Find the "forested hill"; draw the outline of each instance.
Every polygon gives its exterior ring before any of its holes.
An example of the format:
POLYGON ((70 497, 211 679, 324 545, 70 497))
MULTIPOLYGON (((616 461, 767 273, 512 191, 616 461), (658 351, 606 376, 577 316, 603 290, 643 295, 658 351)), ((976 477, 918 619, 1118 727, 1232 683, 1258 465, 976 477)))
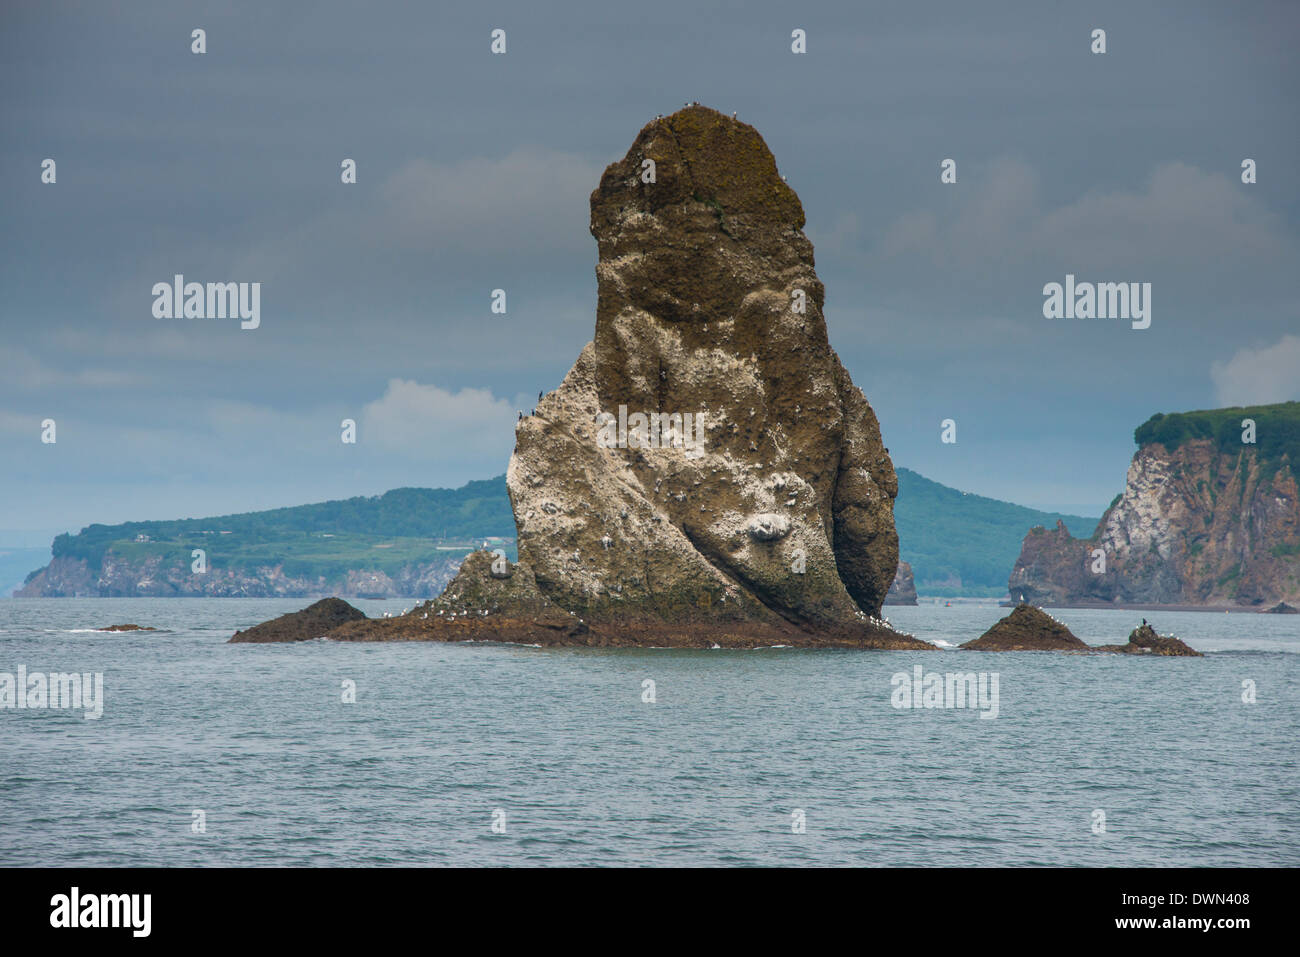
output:
POLYGON ((237 559, 240 543, 258 552, 258 561, 264 560, 268 544, 324 533, 347 537, 422 539, 446 541, 466 541, 494 537, 514 538, 515 528, 503 476, 473 481, 458 489, 400 488, 373 497, 359 497, 291 507, 206 518, 90 525, 74 536, 65 534, 54 538, 52 556, 81 558, 96 565, 109 547, 136 542, 142 536, 150 542, 190 542, 199 546, 216 535, 237 547, 231 557, 237 559))
POLYGON ((952 489, 905 468, 898 468, 899 494, 895 504, 895 522, 900 538, 901 559, 911 564, 919 595, 1000 595, 1006 592, 1007 570, 1015 565, 1025 535, 1035 524, 1051 528, 1061 518, 1074 535, 1089 536, 1100 518, 1046 512, 952 489))
MULTIPOLYGON (((443 542, 478 544, 489 538, 514 539, 515 527, 503 475, 452 489, 399 488, 381 495, 215 517, 88 526, 76 535, 61 534, 53 541, 52 557, 85 561, 93 576, 99 574, 105 555, 111 552, 117 565, 159 560, 165 564, 188 567, 191 548, 202 547, 216 566, 252 573, 269 565, 282 565, 286 575, 310 579, 335 577, 356 569, 375 569, 389 573, 448 554, 443 542)), ((902 560, 910 562, 921 595, 1001 595, 1026 531, 1034 525, 1053 526, 1060 517, 1075 535, 1089 535, 1098 519, 1048 513, 954 490, 901 467, 895 517, 900 536, 902 560)), ((504 545, 513 560, 514 548, 504 545)))
POLYGON ((1275 466, 1284 461, 1294 470, 1300 459, 1300 402, 1293 401, 1271 405, 1240 407, 1154 415, 1135 430, 1135 442, 1139 447, 1154 443, 1163 444, 1168 452, 1173 452, 1187 442, 1198 439, 1211 440, 1221 454, 1233 455, 1245 451, 1251 452, 1263 463, 1275 466), (1249 444, 1243 441, 1244 425, 1246 421, 1253 423, 1254 441, 1249 444))

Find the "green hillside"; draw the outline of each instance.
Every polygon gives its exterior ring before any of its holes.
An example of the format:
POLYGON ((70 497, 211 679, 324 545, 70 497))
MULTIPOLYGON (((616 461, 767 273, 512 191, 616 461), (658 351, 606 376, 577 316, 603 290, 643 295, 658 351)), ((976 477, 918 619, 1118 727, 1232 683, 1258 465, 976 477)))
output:
POLYGON ((922 595, 943 596, 997 596, 1005 593, 1008 573, 1015 563, 1025 534, 1034 525, 1053 527, 1059 518, 1065 522, 1073 535, 1087 537, 1100 519, 1045 512, 964 492, 939 484, 905 468, 898 468, 899 494, 895 504, 895 522, 899 533, 901 558, 912 566, 918 592, 922 595), (952 586, 937 584, 954 579, 952 586))
POLYGON ((1135 430, 1135 441, 1140 446, 1158 442, 1172 451, 1191 439, 1211 439, 1221 453, 1234 455, 1245 449, 1253 450, 1259 459, 1276 467, 1285 455, 1293 468, 1300 459, 1300 402, 1288 402, 1273 405, 1238 407, 1167 414, 1157 413, 1135 430), (1248 418, 1254 420, 1256 428, 1255 445, 1244 445, 1242 421, 1248 418))
MULTIPOLYGON (((130 561, 153 555, 188 564, 191 548, 204 548, 210 562, 226 568, 252 570, 260 566, 283 564, 285 573, 294 577, 333 577, 351 569, 376 569, 391 574, 408 564, 447 554, 447 545, 479 545, 485 538, 512 538, 516 533, 503 475, 455 489, 398 488, 382 495, 208 518, 88 526, 76 535, 59 535, 53 543, 53 555, 85 559, 94 569, 110 548, 119 559, 130 561)), ((1074 535, 1087 536, 1098 519, 1048 513, 950 489, 907 469, 898 469, 900 492, 894 511, 904 560, 910 562, 921 594, 988 596, 1004 594, 1007 571, 1013 566, 1029 527, 1064 519, 1074 535)), ((513 546, 504 546, 512 561, 516 555, 513 546)))
MULTIPOLYGON (((53 540, 52 555, 84 559, 95 568, 109 549, 126 561, 157 555, 188 564, 191 548, 204 548, 211 563, 236 570, 283 563, 286 574, 295 577, 335 576, 351 569, 376 569, 391 574, 407 564, 440 556, 439 545, 479 544, 488 537, 514 538, 515 527, 502 475, 493 479, 473 481, 458 489, 397 488, 382 495, 208 518, 90 525, 76 535, 63 534, 53 540)), ((513 546, 507 552, 513 559, 513 546)))

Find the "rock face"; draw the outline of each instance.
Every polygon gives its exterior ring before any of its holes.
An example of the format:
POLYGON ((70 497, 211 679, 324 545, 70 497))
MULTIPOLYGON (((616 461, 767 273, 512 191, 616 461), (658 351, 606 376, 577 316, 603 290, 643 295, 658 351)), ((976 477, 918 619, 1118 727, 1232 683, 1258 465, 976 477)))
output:
POLYGON ((1096 647, 1094 651, 1130 654, 1147 654, 1160 656, 1201 657, 1202 655, 1174 636, 1159 636, 1153 628, 1145 622, 1130 634, 1127 645, 1110 645, 1096 647))
POLYGON ((234 570, 213 565, 203 574, 192 573, 188 548, 180 559, 167 561, 158 556, 129 560, 109 551, 96 566, 80 558, 56 557, 15 592, 14 597, 315 597, 330 594, 361 598, 425 597, 438 593, 453 578, 461 560, 460 556, 408 564, 392 576, 379 569, 352 569, 335 578, 307 578, 286 574, 282 564, 246 570, 234 570))
POLYGON ((291 613, 242 631, 237 631, 230 641, 256 643, 300 641, 329 636, 342 625, 348 622, 368 620, 363 613, 339 598, 326 598, 297 613, 291 613))
POLYGON ((1023 603, 1016 606, 1010 614, 998 622, 978 638, 960 645, 962 649, 982 651, 1022 651, 1051 650, 1088 651, 1090 646, 1077 637, 1065 626, 1038 608, 1023 603))
POLYGON ((917 596, 912 569, 909 563, 900 561, 894 580, 883 603, 889 605, 918 605, 917 596))
POLYGON ((1140 446, 1129 469, 1125 491, 1109 508, 1090 539, 1075 539, 1059 521, 1055 530, 1031 529, 1007 584, 1013 597, 1045 604, 1108 603, 1140 604, 1245 605, 1300 601, 1300 497, 1292 453, 1300 444, 1300 402, 1280 405, 1155 417, 1136 431, 1140 446), (1258 442, 1242 443, 1242 420, 1254 421, 1258 442), (1105 552, 1105 571, 1093 573, 1095 548, 1105 552))
POLYGON ((342 600, 330 600, 237 634, 230 641, 293 641, 326 636, 339 641, 494 641, 546 646, 720 648, 749 648, 778 644, 823 647, 934 649, 931 645, 883 627, 851 624, 813 633, 779 620, 774 623, 734 620, 680 623, 672 626, 646 619, 629 619, 593 624, 555 605, 542 595, 526 566, 521 563, 499 572, 492 553, 478 552, 469 556, 443 595, 399 616, 371 620, 342 600))
POLYGON ((564 380, 519 426, 507 481, 517 525, 520 559, 547 600, 590 621, 636 620, 675 623, 756 622, 818 630, 877 616, 898 567, 898 542, 891 512, 898 485, 873 412, 829 345, 811 244, 803 234, 804 211, 756 129, 704 107, 691 107, 646 125, 624 158, 608 167, 591 198, 591 230, 599 249, 596 333, 564 380))

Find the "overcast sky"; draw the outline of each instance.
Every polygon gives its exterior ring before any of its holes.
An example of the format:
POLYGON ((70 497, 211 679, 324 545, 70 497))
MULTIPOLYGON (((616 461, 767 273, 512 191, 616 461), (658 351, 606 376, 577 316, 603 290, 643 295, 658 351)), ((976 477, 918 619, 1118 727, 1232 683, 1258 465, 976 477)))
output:
POLYGON ((402 485, 445 486, 502 473, 513 445, 514 412, 560 381, 594 330, 596 246, 588 231, 588 198, 605 166, 623 155, 645 122, 695 99, 755 125, 803 203, 825 293, 830 340, 877 412, 895 463, 957 488, 1025 504, 1098 513, 1122 487, 1135 427, 1155 412, 1300 398, 1300 204, 1297 184, 1300 6, 1293 3, 946 3, 332 3, 172 3, 8 3, 0 15, 0 244, 0 545, 38 544, 92 522, 207 515, 377 493, 402 485), (154 319, 152 287, 180 272, 190 281, 261 281, 261 328, 243 331, 235 320, 154 319), (1043 318, 1043 286, 1070 273, 1082 280, 1151 282, 1152 324, 1043 318), (508 315, 490 313, 492 289, 507 290, 508 315), (340 442, 341 419, 358 421, 357 445, 340 442), (940 443, 942 419, 957 420, 957 444, 940 443), (339 182, 344 158, 357 161, 357 184, 339 182), (807 54, 790 52, 792 29, 807 31, 807 54), (507 53, 490 53, 492 29, 506 30, 507 53), (1241 183, 1242 159, 1256 160, 1258 183, 1241 183), (939 182, 943 159, 957 161, 957 183, 939 182), (41 443, 42 420, 57 421, 57 443, 41 443), (207 53, 191 53, 193 29, 205 29, 207 53), (1105 29, 1107 53, 1091 53, 1093 29, 1105 29), (55 159, 57 182, 41 183, 43 159, 55 159))

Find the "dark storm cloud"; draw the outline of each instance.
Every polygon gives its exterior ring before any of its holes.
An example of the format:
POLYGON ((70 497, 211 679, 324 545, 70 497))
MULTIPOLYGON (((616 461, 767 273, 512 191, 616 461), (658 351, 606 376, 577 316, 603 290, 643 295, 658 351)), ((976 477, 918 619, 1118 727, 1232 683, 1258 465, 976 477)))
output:
POLYGON ((1292 284, 1297 258, 1297 11, 1288 4, 1112 4, 1081 8, 1039 4, 494 4, 85 4, 38 4, 0 14, 5 248, 0 263, 0 440, 6 453, 0 528, 75 528, 86 522, 210 513, 485 477, 503 469, 513 441, 512 412, 563 375, 593 331, 595 246, 587 232, 587 194, 647 120, 693 99, 738 115, 761 131, 803 202, 825 285, 831 339, 879 414, 894 460, 954 486, 1027 503, 1104 504, 1121 485, 1133 427, 1154 412, 1285 394, 1300 306, 1292 284), (1153 283, 1153 326, 1043 319, 1041 287, 1065 277, 1153 283), (195 281, 262 281, 262 326, 152 318, 150 288, 178 272, 195 281), (362 425, 356 448, 337 441, 343 417, 362 425), (958 445, 939 445, 939 421, 958 419, 958 445), (58 446, 39 444, 39 422, 59 420, 58 446), (508 54, 487 52, 492 27, 508 30, 508 54), (492 316, 488 295, 506 288, 509 315, 492 316), (808 54, 789 53, 792 28, 808 30, 808 54), (38 182, 43 158, 58 160, 58 184, 38 182), (1088 52, 1092 28, 1107 29, 1108 53, 1088 52), (1257 185, 1239 182, 1245 156, 1260 163, 1257 185), (357 185, 339 184, 343 158, 358 161, 357 185), (957 184, 939 184, 939 162, 957 160, 957 184), (189 53, 193 28, 207 30, 207 54, 189 53))

